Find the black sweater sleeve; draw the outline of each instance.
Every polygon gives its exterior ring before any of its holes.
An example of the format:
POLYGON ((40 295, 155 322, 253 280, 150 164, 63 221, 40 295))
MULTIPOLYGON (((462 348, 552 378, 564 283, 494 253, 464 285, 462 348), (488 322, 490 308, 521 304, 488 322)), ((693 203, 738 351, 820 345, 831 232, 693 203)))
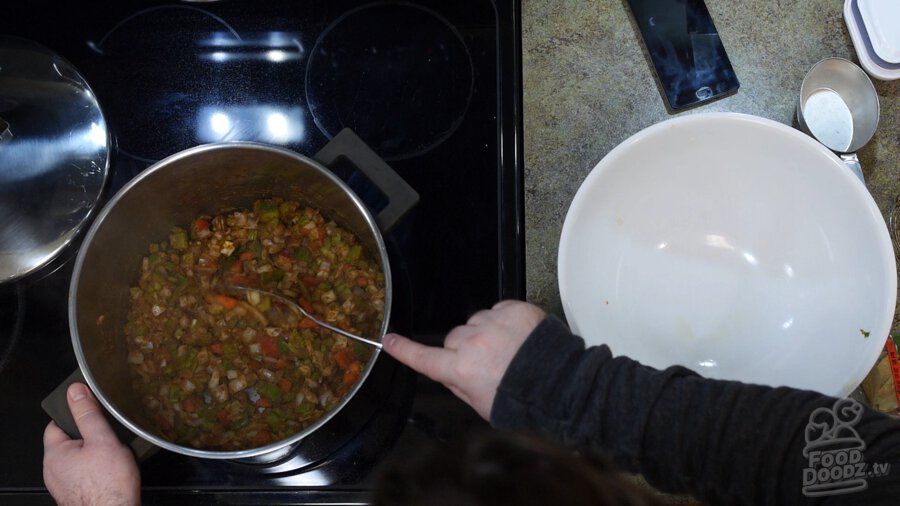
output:
POLYGON ((509 366, 499 386, 490 416, 494 427, 537 430, 567 445, 590 448, 607 454, 628 471, 640 473, 659 490, 676 493, 688 493, 709 504, 900 504, 900 422, 851 401, 841 401, 860 412, 859 418, 843 426, 842 434, 824 436, 837 399, 814 392, 706 379, 681 366, 659 371, 624 357, 613 357, 608 346, 585 348, 582 338, 572 335, 561 321, 549 315, 530 335, 509 366), (810 425, 810 417, 817 408, 816 421, 825 425, 810 425))

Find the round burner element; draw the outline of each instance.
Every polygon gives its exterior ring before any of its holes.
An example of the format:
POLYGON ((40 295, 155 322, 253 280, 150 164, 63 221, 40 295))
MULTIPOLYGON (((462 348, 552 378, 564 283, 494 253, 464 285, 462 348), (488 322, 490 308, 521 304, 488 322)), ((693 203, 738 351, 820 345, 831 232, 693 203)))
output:
POLYGON ((226 20, 210 11, 191 6, 167 5, 152 7, 135 13, 116 24, 100 39, 89 44, 96 54, 92 61, 102 79, 98 79, 97 93, 107 112, 112 131, 116 134, 119 152, 142 162, 150 163, 198 144, 229 141, 252 141, 291 146, 303 142, 306 116, 298 105, 303 79, 303 66, 296 63, 306 57, 298 34, 284 31, 238 32, 226 20))
POLYGON ((447 139, 462 123, 473 94, 474 78, 471 56, 461 35, 446 19, 425 8, 400 3, 377 3, 360 7, 343 14, 321 34, 311 52, 306 75, 306 92, 308 105, 317 126, 329 139, 345 128, 351 128, 382 157, 388 160, 409 158, 429 151, 447 139))
POLYGON ((98 40, 89 44, 96 54, 102 79, 98 79, 97 91, 109 116, 108 120, 117 137, 119 151, 144 162, 150 163, 198 143, 194 134, 196 120, 210 87, 199 84, 220 82, 215 63, 202 58, 205 41, 214 37, 223 44, 240 39, 223 20, 201 9, 187 6, 158 6, 137 12, 123 19, 98 40))

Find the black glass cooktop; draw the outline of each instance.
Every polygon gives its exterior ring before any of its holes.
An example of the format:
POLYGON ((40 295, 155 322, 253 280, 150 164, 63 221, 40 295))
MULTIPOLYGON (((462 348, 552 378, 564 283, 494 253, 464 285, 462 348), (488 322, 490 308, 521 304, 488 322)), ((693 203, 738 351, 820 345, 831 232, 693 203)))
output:
MULTIPOLYGON (((140 1, 98 2, 37 0, 4 5, 0 33, 37 41, 72 62, 82 72, 98 98, 115 142, 104 202, 134 176, 161 158, 197 144, 226 141, 255 141, 279 145, 312 157, 343 128, 350 128, 420 194, 419 205, 385 236, 395 282, 392 328, 425 343, 438 344, 449 329, 503 298, 524 297, 519 1, 298 2, 294 1, 144 2, 140 1)), ((423 379, 383 354, 358 394, 336 417, 282 459, 266 463, 203 460, 159 450, 140 463, 146 504, 225 503, 248 504, 363 503, 380 466, 405 457, 429 444, 446 444, 485 423, 442 387, 423 379)), ((49 267, 21 281, 0 287, 0 504, 52 504, 41 480, 41 436, 48 419, 39 402, 77 368, 66 316, 68 288, 77 242, 49 267)), ((374 208, 384 204, 351 167, 333 169, 374 208)))

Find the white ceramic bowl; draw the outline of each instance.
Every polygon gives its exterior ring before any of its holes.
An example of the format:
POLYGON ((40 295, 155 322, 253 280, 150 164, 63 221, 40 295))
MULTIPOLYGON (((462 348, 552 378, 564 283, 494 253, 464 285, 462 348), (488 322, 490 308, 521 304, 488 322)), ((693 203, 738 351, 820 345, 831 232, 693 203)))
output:
POLYGON ((859 385, 874 364, 890 330, 895 305, 897 285, 894 255, 885 221, 863 183, 828 149, 795 129, 770 120, 741 114, 714 113, 683 116, 657 124, 630 137, 604 157, 583 182, 569 209, 561 235, 558 264, 559 284, 565 315, 571 327, 591 345, 607 343, 615 355, 625 355, 657 368, 681 364, 707 377, 818 390, 829 395, 846 395, 859 385))

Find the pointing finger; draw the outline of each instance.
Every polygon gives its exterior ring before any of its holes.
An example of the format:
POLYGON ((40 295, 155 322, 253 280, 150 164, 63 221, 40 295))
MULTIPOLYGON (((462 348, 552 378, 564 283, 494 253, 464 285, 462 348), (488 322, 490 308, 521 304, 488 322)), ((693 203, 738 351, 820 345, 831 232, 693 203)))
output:
POLYGON ((400 362, 434 380, 443 383, 452 381, 451 364, 454 352, 443 348, 431 347, 418 343, 398 334, 388 334, 384 341, 384 350, 400 362))

